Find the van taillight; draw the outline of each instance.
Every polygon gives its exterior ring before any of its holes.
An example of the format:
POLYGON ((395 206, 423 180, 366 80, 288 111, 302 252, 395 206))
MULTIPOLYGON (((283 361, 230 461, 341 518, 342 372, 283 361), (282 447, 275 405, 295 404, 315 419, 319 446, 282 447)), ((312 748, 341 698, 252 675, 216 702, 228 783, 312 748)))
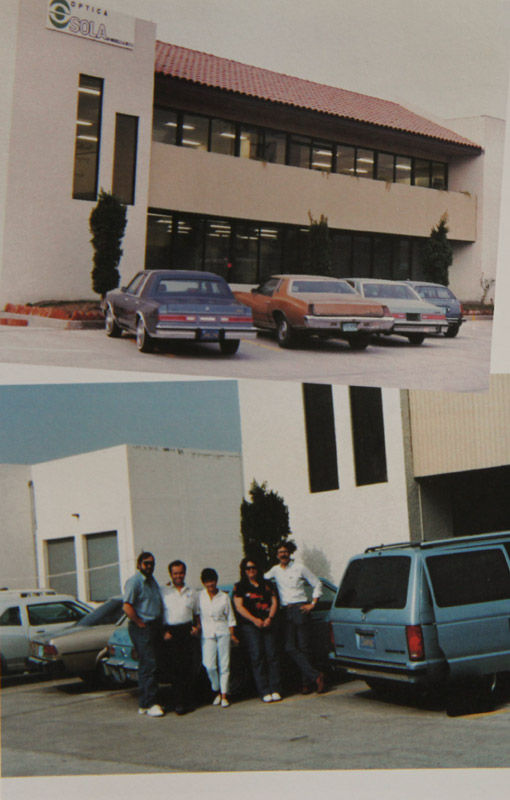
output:
POLYGON ((423 660, 425 656, 423 637, 422 629, 420 625, 413 625, 411 626, 406 626, 406 632, 407 642, 410 660, 414 661, 423 660))

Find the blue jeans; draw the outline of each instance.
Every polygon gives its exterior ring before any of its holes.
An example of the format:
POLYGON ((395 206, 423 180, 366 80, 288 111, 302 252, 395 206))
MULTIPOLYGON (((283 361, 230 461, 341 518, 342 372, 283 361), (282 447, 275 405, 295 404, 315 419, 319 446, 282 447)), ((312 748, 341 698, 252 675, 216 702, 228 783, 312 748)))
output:
POLYGON ((300 607, 301 603, 283 607, 283 611, 285 631, 285 650, 294 661, 299 669, 302 679, 304 685, 314 683, 319 675, 319 671, 314 668, 312 664, 312 641, 311 620, 309 616, 301 612, 300 607))
POLYGON ((257 690, 260 697, 276 692, 281 693, 281 681, 276 642, 275 630, 271 628, 258 628, 253 623, 241 624, 241 634, 246 645, 257 690))
POLYGON ((159 647, 161 635, 161 627, 159 622, 149 623, 145 628, 141 628, 131 621, 128 624, 129 634, 138 654, 138 674, 139 696, 138 700, 140 708, 149 708, 155 704, 158 690, 158 685, 156 676, 157 670, 157 651, 159 647))

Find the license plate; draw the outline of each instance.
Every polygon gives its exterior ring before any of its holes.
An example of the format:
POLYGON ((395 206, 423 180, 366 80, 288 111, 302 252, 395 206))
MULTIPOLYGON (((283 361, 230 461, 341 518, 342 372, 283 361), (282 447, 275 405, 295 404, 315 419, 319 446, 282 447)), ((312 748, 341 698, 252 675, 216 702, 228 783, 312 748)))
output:
POLYGON ((373 635, 360 635, 359 640, 359 645, 360 649, 366 649, 375 650, 375 639, 373 635))
POLYGON ((201 330, 199 338, 201 340, 214 340, 216 341, 219 337, 219 331, 215 329, 210 329, 212 330, 201 330))
POLYGON ((343 323, 342 326, 342 330, 346 332, 356 332, 358 328, 357 323, 343 323))

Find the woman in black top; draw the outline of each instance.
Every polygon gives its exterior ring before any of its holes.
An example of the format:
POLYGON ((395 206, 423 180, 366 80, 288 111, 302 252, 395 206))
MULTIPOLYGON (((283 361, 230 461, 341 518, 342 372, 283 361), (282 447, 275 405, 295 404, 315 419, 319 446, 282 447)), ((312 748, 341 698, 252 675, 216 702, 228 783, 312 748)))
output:
POLYGON ((241 562, 240 567, 241 580, 234 587, 234 604, 238 614, 240 631, 247 648, 257 689, 262 700, 267 703, 281 700, 281 682, 274 625, 274 619, 278 606, 277 595, 271 584, 264 577, 255 560, 246 556, 241 562))

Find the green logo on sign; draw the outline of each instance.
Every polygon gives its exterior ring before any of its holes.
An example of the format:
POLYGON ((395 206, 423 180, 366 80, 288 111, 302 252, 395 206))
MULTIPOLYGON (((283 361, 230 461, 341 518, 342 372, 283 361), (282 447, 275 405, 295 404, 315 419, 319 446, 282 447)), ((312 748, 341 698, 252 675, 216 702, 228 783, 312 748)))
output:
POLYGON ((67 0, 52 0, 52 1, 48 10, 48 15, 51 22, 56 29, 64 29, 69 23, 71 15, 70 7, 67 0))

